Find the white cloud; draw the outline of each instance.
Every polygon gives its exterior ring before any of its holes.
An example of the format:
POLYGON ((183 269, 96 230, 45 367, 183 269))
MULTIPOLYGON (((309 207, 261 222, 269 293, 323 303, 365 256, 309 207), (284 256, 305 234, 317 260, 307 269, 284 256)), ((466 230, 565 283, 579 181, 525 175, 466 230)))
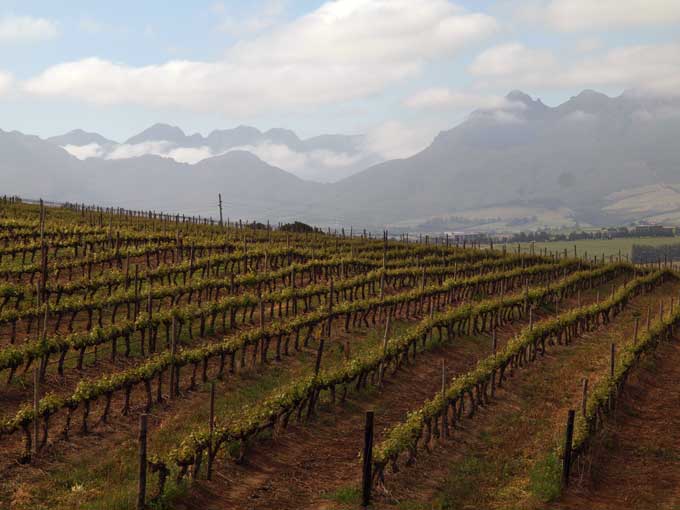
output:
POLYGON ((155 155, 167 157, 167 153, 173 148, 173 143, 166 141, 150 141, 137 144, 122 144, 118 145, 105 155, 106 159, 113 159, 113 160, 134 158, 146 155, 155 155))
POLYGON ((572 61, 565 59, 560 61, 552 54, 546 50, 535 50, 516 43, 512 43, 491 48, 480 54, 470 66, 470 72, 483 79, 493 78, 491 85, 496 86, 500 84, 512 87, 549 87, 562 89, 610 86, 610 87, 635 88, 656 92, 676 95, 680 93, 680 44, 644 45, 628 46, 610 49, 606 52, 572 61))
POLYGON ((13 81, 13 76, 9 73, 0 71, 0 95, 3 95, 9 92, 12 87, 13 81))
POLYGON ((236 115, 247 115, 284 108, 297 108, 350 100, 382 91, 387 85, 417 74, 426 61, 453 55, 467 44, 484 39, 496 30, 496 20, 484 14, 466 12, 445 0, 420 0, 416 9, 410 0, 348 0, 341 2, 327 2, 316 10, 280 28, 247 42, 243 41, 231 47, 222 61, 208 62, 177 60, 158 65, 134 67, 93 58, 55 65, 25 84, 25 90, 36 95, 73 97, 99 104, 129 103, 155 107, 179 106, 199 111, 216 111, 236 115))
POLYGON ((83 160, 88 158, 103 157, 105 153, 103 148, 100 144, 94 143, 81 146, 73 145, 69 144, 69 145, 62 146, 62 148, 78 159, 83 160))
POLYGON ((28 42, 52 39, 58 35, 57 25, 53 21, 43 18, 36 18, 28 16, 5 16, 0 19, 0 42, 28 42))
POLYGON ((477 76, 485 76, 494 77, 512 75, 523 75, 554 66, 558 63, 553 55, 547 50, 528 48, 519 43, 509 43, 490 48, 484 51, 477 56, 469 68, 470 73, 477 76))
POLYGON ((553 0, 537 9, 537 16, 556 29, 563 31, 576 31, 598 29, 626 28, 636 26, 654 26, 669 25, 680 22, 680 3, 676 0, 553 0))
POLYGON ((267 163, 290 172, 301 178, 324 182, 332 182, 364 168, 351 168, 369 155, 365 152, 350 154, 325 150, 316 150, 305 152, 299 152, 283 144, 277 144, 269 142, 265 142, 255 145, 237 146, 228 151, 241 150, 251 152, 267 163))
POLYGON ((594 36, 590 36, 579 39, 574 45, 574 47, 578 52, 585 53, 589 53, 600 49, 604 46, 603 41, 598 37, 594 36))
POLYGON ((169 157, 179 162, 194 164, 204 159, 214 156, 210 148, 206 146, 202 146, 200 147, 181 147, 175 148, 162 155, 169 157))
POLYGON ((457 91, 447 88, 430 88, 418 92, 405 100, 406 106, 416 109, 430 109, 447 108, 461 110, 470 110, 480 108, 486 109, 503 108, 512 108, 520 106, 522 103, 513 103, 508 101, 505 97, 494 95, 483 95, 457 91))
POLYGON ((121 144, 116 146, 107 153, 101 155, 106 159, 111 159, 113 160, 135 158, 147 155, 153 155, 173 159, 178 162, 192 164, 215 155, 208 146, 194 147, 177 147, 172 142, 166 141, 150 141, 137 144, 121 144))
POLYGON ((415 127, 408 127, 401 123, 396 121, 389 121, 369 131, 367 135, 367 146, 369 150, 381 155, 384 159, 392 159, 405 158, 411 156, 427 147, 433 140, 434 134, 426 129, 419 129, 415 127))
MULTIPOLYGON (((359 164, 369 156, 368 149, 351 154, 326 150, 316 150, 305 152, 298 152, 286 145, 264 142, 259 144, 234 147, 226 151, 215 153, 208 146, 194 147, 179 147, 171 142, 163 140, 159 141, 151 141, 135 144, 120 144, 110 148, 94 143, 82 146, 70 145, 62 146, 66 151, 80 159, 85 159, 93 157, 113 160, 126 159, 152 155, 173 159, 178 162, 193 164, 208 158, 218 156, 230 151, 241 150, 250 152, 269 164, 283 169, 305 179, 323 182, 332 182, 363 169, 359 164)), ((375 162, 375 156, 371 161, 375 162)))
POLYGON ((596 120, 597 116, 580 110, 577 110, 570 113, 564 117, 564 121, 565 120, 569 122, 577 123, 590 122, 596 120))

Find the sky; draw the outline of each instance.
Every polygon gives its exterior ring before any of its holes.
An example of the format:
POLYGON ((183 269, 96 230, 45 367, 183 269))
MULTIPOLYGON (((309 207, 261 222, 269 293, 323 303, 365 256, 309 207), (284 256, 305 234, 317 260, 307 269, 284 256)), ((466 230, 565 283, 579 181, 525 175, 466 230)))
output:
POLYGON ((261 128, 286 127, 305 137, 326 133, 367 133, 384 157, 400 157, 422 148, 441 130, 453 127, 475 108, 501 105, 510 89, 520 89, 554 106, 589 87, 614 96, 631 87, 658 93, 680 93, 680 0, 516 0, 451 2, 446 0, 360 0, 312 1, 291 0, 215 1, 119 0, 115 2, 32 0, 0 0, 0 128, 48 137, 80 127, 120 142, 158 121, 180 126, 187 134, 247 124, 261 128))

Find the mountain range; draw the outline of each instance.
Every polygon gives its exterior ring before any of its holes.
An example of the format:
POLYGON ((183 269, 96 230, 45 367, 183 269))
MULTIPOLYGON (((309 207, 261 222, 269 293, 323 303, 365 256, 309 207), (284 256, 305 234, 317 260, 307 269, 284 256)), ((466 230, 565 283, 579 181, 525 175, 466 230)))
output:
POLYGON ((80 159, 96 157, 102 159, 128 159, 150 154, 168 157, 179 162, 194 163, 235 150, 243 150, 253 153, 268 163, 283 166, 289 171, 300 177, 319 182, 334 182, 384 160, 377 152, 371 149, 365 135, 322 135, 302 140, 291 130, 276 128, 263 132, 251 126, 241 126, 231 129, 215 130, 205 137, 197 133, 188 136, 179 127, 158 123, 120 143, 106 138, 98 134, 77 130, 47 139, 80 159))
POLYGON ((614 98, 588 89, 553 108, 517 90, 507 95, 504 107, 475 110, 460 125, 439 134, 425 150, 404 159, 367 163, 364 169, 334 183, 309 182, 262 160, 252 148, 269 144, 287 148, 300 154, 324 151, 335 154, 348 154, 366 141, 364 136, 329 135, 302 140, 289 130, 275 129, 264 132, 244 126, 203 135, 187 135, 179 128, 157 124, 121 144, 92 133, 77 131, 45 140, 15 132, 0 132, 0 171, 3 193, 85 202, 216 215, 216 193, 222 192, 226 213, 233 217, 279 220, 298 219, 324 225, 386 226, 429 230, 519 230, 546 226, 603 225, 645 220, 680 224, 680 150, 676 147, 680 134, 680 99, 630 91, 614 98), (118 149, 162 142, 167 144, 165 154, 121 158, 115 155, 118 149), (212 154, 190 165, 167 156, 172 150, 201 150, 205 147, 212 154), (102 146, 99 155, 80 159, 73 155, 73 147, 102 146))

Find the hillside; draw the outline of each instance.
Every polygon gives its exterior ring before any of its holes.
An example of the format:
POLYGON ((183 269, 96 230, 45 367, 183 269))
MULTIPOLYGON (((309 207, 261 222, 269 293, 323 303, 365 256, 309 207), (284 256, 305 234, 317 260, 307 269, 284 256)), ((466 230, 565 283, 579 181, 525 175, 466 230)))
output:
POLYGON ((614 222, 617 214, 601 212, 604 197, 614 192, 643 185, 679 181, 680 155, 675 145, 680 129, 680 103, 671 99, 662 100, 628 93, 614 99, 592 91, 585 91, 553 109, 517 91, 507 96, 513 107, 505 109, 476 111, 464 122, 451 130, 440 133, 428 148, 408 159, 384 162, 347 179, 333 188, 332 203, 340 205, 352 197, 353 205, 352 218, 371 217, 380 222, 410 220, 499 204, 550 204, 555 207, 566 206, 574 210, 575 217, 603 221, 608 214, 614 222))

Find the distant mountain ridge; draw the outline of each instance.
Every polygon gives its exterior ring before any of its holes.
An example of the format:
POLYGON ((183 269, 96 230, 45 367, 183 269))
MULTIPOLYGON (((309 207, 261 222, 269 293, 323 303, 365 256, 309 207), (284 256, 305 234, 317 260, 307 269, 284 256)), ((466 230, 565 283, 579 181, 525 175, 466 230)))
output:
POLYGON ((477 110, 458 126, 440 133, 425 150, 409 158, 381 163, 338 183, 333 189, 333 196, 324 200, 330 206, 338 206, 351 198, 353 206, 349 220, 365 217, 375 218, 377 223, 397 222, 450 214, 455 212, 499 204, 551 202, 556 206, 569 206, 584 218, 594 221, 605 220, 600 213, 603 197, 615 191, 662 182, 680 182, 680 153, 677 149, 677 140, 680 135, 680 99, 641 95, 631 92, 613 98, 587 89, 557 107, 549 107, 525 94, 513 90, 507 97, 510 106, 497 109, 477 110))
POLYGON ((273 128, 263 132, 254 127, 241 125, 231 129, 215 130, 205 137, 197 133, 187 136, 181 128, 162 123, 158 123, 127 139, 126 144, 135 144, 158 141, 168 141, 182 147, 198 147, 207 146, 217 153, 236 147, 260 144, 266 142, 284 145, 299 152, 314 150, 328 150, 336 152, 346 152, 350 153, 359 151, 365 140, 364 135, 350 135, 332 134, 316 136, 306 140, 301 139, 291 130, 280 128, 273 128))
POLYGON ((251 126, 239 126, 232 129, 215 130, 205 137, 198 133, 187 135, 180 127, 157 123, 119 144, 98 134, 78 130, 46 139, 51 143, 64 147, 75 156, 84 159, 95 157, 107 159, 125 159, 146 154, 164 155, 178 161, 192 163, 233 150, 244 150, 254 153, 271 164, 280 166, 293 165, 289 170, 302 177, 323 182, 339 180, 385 159, 369 148, 365 135, 352 135, 330 134, 301 139, 291 129, 273 128, 263 132, 251 126))
POLYGON ((92 144, 98 144, 102 146, 117 145, 117 142, 108 139, 97 133, 87 132, 81 129, 76 129, 64 134, 47 138, 46 141, 59 146, 73 145, 78 146, 82 146, 92 144))
POLYGON ((181 129, 157 124, 126 141, 147 145, 159 137, 170 138, 186 147, 193 142, 195 150, 210 142, 216 147, 232 147, 228 152, 208 157, 193 165, 176 162, 165 155, 109 159, 99 157, 77 160, 55 145, 71 141, 102 143, 93 133, 72 132, 70 137, 47 141, 18 133, 0 132, 0 175, 4 192, 34 197, 42 195, 57 200, 95 201, 125 205, 133 201, 143 207, 170 209, 214 209, 214 195, 221 191, 232 216, 265 219, 293 218, 321 224, 392 226, 438 225, 447 229, 506 228, 580 224, 615 224, 643 218, 680 222, 680 206, 674 207, 680 183, 680 99, 629 91, 615 98, 588 89, 553 108, 522 92, 512 90, 502 108, 476 110, 455 128, 439 133, 426 149, 408 158, 365 165, 366 169, 331 185, 307 182, 286 171, 288 167, 268 164, 256 156, 254 140, 266 139, 283 147, 307 150, 307 155, 333 147, 339 151, 348 151, 354 142, 349 136, 324 135, 302 140, 291 131, 281 129, 264 132, 244 126, 203 135, 186 135, 181 129), (662 203, 671 196, 673 204, 662 203))

